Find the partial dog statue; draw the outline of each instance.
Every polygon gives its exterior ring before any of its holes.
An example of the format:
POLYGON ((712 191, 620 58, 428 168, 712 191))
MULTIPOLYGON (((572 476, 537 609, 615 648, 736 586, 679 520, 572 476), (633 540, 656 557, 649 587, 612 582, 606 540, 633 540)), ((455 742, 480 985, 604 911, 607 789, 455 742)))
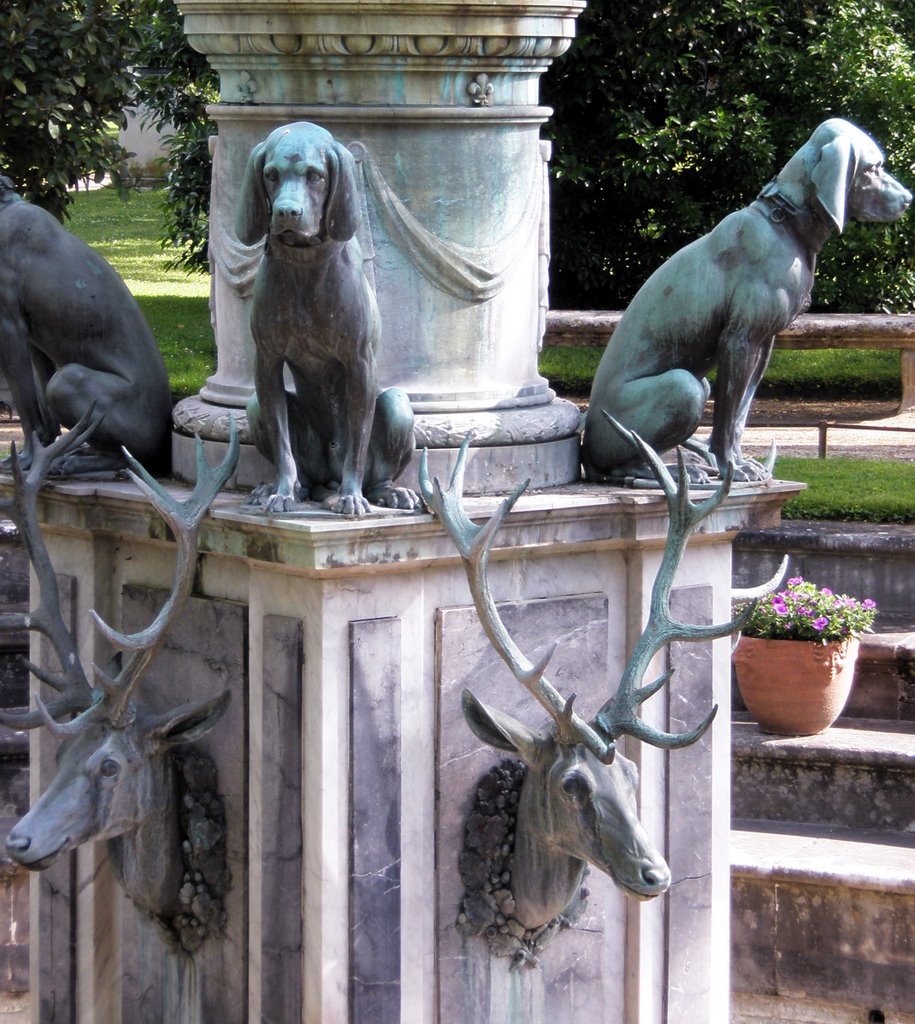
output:
POLYGON ((692 439, 710 391, 706 375, 717 366, 713 422, 705 457, 722 472, 733 462, 737 481, 767 480, 772 474, 762 464, 742 457, 741 439, 753 396, 769 362, 775 336, 809 306, 817 253, 834 230, 841 232, 847 220, 893 223, 905 212, 912 199, 911 193, 883 169, 884 156, 871 138, 849 122, 836 118, 825 121, 749 206, 726 217, 710 233, 677 252, 652 275, 635 296, 610 339, 594 379, 583 441, 583 461, 586 479, 600 481, 642 475, 630 447, 601 412, 605 411, 661 452, 692 439))
POLYGON ((64 427, 73 427, 93 404, 99 421, 89 442, 52 466, 55 475, 105 472, 125 467, 122 445, 155 473, 169 471, 172 402, 165 365, 150 329, 138 305, 119 275, 100 255, 60 225, 52 215, 18 197, 11 179, 0 175, 0 368, 5 376, 23 427, 24 445, 19 459, 24 469, 32 463, 34 436, 48 446, 64 427))
POLYGON ((393 388, 378 394, 374 355, 381 331, 376 299, 363 271, 363 256, 356 234, 360 212, 354 156, 321 127, 304 121, 279 127, 252 150, 245 171, 236 224, 238 238, 249 246, 267 235, 265 254, 256 276, 250 323, 255 345, 255 393, 248 405, 248 420, 257 448, 277 468, 277 482, 254 491, 253 500, 273 513, 291 509, 297 501, 313 498, 339 514, 363 515, 372 504, 403 509, 420 507, 416 493, 393 483, 409 462, 414 449, 413 414, 405 392, 393 388), (286 390, 283 369, 288 368, 294 389, 286 390))

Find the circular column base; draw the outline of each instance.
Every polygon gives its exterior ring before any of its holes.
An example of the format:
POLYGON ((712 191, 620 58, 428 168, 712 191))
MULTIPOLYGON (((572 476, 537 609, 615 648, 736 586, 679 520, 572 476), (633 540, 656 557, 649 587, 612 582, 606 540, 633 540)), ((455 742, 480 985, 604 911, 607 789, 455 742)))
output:
MULTIPOLYGON (((508 492, 527 478, 534 488, 558 486, 580 479, 579 409, 568 401, 556 399, 546 405, 481 412, 418 414, 415 421, 416 453, 397 483, 417 489, 420 454, 427 447, 430 474, 446 482, 455 464, 459 448, 468 435, 472 437, 465 468, 465 493, 478 495, 508 492)), ((176 479, 193 480, 196 470, 194 434, 201 438, 211 462, 222 456, 227 444, 230 417, 234 420, 242 446, 238 467, 228 484, 229 489, 250 489, 272 479, 275 470, 252 444, 244 409, 213 405, 196 396, 179 402, 173 411, 172 464, 176 479)))

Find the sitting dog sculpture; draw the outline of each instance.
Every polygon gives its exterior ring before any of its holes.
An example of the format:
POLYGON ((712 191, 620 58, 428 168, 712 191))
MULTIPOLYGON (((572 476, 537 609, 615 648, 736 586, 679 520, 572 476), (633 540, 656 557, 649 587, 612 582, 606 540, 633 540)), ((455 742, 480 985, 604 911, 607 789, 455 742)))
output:
POLYGON ((601 413, 605 411, 661 452, 689 440, 696 430, 710 390, 705 374, 717 366, 713 424, 706 457, 722 472, 733 461, 736 480, 765 480, 772 474, 759 463, 743 458, 739 445, 754 393, 768 364, 776 335, 809 306, 817 253, 834 230, 842 231, 847 220, 888 223, 900 218, 912 200, 911 194, 883 169, 883 154, 871 138, 849 122, 835 118, 823 123, 751 205, 728 216, 708 234, 677 252, 648 279, 627 308, 607 346, 594 379, 583 441, 583 464, 588 480, 611 480, 641 473, 630 448, 601 413))
POLYGON ((377 394, 374 353, 381 333, 376 300, 363 272, 363 257, 356 235, 359 213, 355 160, 350 152, 321 127, 303 121, 278 128, 252 151, 247 164, 237 218, 237 234, 242 243, 253 244, 267 234, 266 251, 256 276, 250 323, 255 343, 255 393, 248 405, 249 424, 258 450, 277 468, 277 482, 254 491, 253 500, 271 511, 284 511, 310 496, 341 515, 363 515, 371 504, 408 509, 420 505, 414 491, 393 485, 414 450, 413 415, 405 392, 393 388, 377 394), (284 368, 288 367, 295 390, 286 391, 284 368))
POLYGON ((19 198, 9 178, 0 176, 0 369, 6 377, 24 432, 24 447, 19 459, 25 469, 32 463, 34 435, 46 446, 66 427, 73 427, 93 404, 100 419, 89 443, 57 461, 51 472, 60 475, 100 472, 124 468, 123 446, 154 471, 168 471, 172 402, 165 365, 142 311, 118 274, 100 255, 64 228, 47 212, 19 198))

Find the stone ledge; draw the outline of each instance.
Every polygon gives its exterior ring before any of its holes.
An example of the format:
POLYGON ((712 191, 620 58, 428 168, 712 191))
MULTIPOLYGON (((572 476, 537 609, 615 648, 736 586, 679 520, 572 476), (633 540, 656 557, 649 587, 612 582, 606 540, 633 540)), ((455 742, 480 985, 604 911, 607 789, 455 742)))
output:
MULTIPOLYGON (((902 349, 915 347, 915 314, 803 314, 776 336, 776 348, 816 348, 849 347, 902 349)), ((623 316, 622 311, 592 311, 550 310, 548 314, 544 346, 559 346, 604 347, 623 316)))
POLYGON ((801 737, 778 737, 761 732, 747 715, 735 715, 732 730, 732 758, 830 765, 850 765, 915 772, 915 723, 840 718, 834 726, 820 735, 801 737))
MULTIPOLYGON (((864 1014, 877 1007, 864 1007, 844 1002, 840 1003, 815 999, 762 995, 753 993, 733 992, 729 1020, 730 1024, 864 1024, 868 1019, 864 1014)), ((884 1019, 886 1024, 915 1024, 915 1014, 891 1012, 884 1019)))
POLYGON ((884 554, 915 556, 915 525, 835 522, 823 520, 787 520, 777 526, 742 530, 737 540, 742 548, 767 549, 788 547, 791 551, 808 552, 852 553, 861 556, 884 554))
POLYGON ((790 883, 867 890, 915 898, 915 834, 787 822, 773 823, 738 819, 733 824, 730 849, 732 878, 757 879, 790 883))

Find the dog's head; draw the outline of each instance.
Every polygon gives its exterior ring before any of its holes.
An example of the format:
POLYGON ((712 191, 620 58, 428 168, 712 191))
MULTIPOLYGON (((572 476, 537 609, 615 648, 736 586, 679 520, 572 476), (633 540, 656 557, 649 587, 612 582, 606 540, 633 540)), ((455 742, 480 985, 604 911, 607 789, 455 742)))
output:
POLYGON ((885 171, 883 153, 871 137, 851 123, 839 118, 832 118, 819 125, 808 141, 792 158, 778 176, 779 184, 789 187, 793 184, 802 186, 812 202, 816 202, 840 233, 848 220, 890 223, 902 215, 912 201, 912 194, 885 171))
POLYGON ((298 122, 278 128, 252 150, 245 170, 236 219, 237 237, 245 244, 253 244, 268 234, 278 243, 296 246, 312 246, 327 240, 346 241, 354 236, 358 222, 356 164, 352 154, 322 127, 306 122, 298 122))

